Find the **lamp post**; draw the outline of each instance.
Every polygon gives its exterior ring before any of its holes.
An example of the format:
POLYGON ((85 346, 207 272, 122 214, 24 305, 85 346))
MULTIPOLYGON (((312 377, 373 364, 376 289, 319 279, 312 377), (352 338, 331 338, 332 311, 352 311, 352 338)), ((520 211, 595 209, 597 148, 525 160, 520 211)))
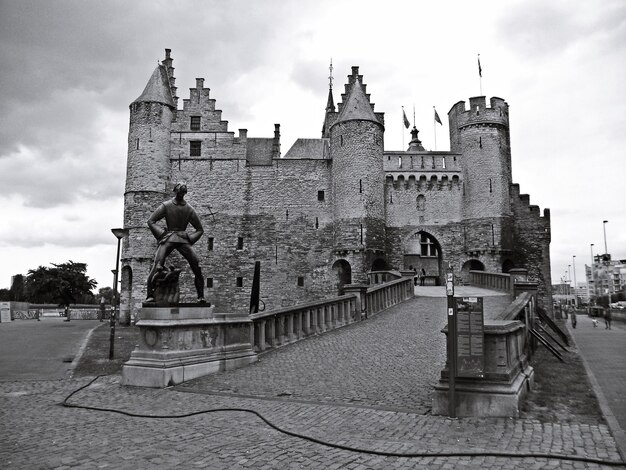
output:
MULTIPOLYGON (((567 273, 568 275, 567 294, 568 296, 571 295, 571 265, 568 265, 568 269, 567 273)), ((568 299, 568 306, 569 304, 569 297, 568 299)))
MULTIPOLYGON (((608 252, 606 238, 606 225, 608 222, 608 220, 604 220, 603 223, 604 238, 605 250, 605 255, 608 255, 608 252)), ((606 256, 606 259, 608 259, 608 256, 606 256)))
POLYGON ((117 239, 117 243, 116 266, 114 271, 112 271, 114 275, 114 284, 113 288, 114 300, 113 310, 110 321, 110 341, 109 360, 112 360, 114 356, 115 323, 119 304, 119 300, 117 290, 119 267, 120 251, 121 239, 128 235, 129 231, 126 229, 120 228, 110 229, 117 239))
POLYGON ((575 308, 578 308, 577 294, 576 291, 577 287, 576 274, 576 270, 575 261, 576 255, 573 255, 573 262, 574 282, 574 299, 575 303, 574 304, 575 308))
POLYGON ((596 288, 594 277, 594 261, 593 250, 594 244, 592 243, 590 244, 591 260, 591 275, 590 284, 593 283, 593 303, 592 304, 591 296, 591 289, 590 292, 590 303, 595 306, 596 288))

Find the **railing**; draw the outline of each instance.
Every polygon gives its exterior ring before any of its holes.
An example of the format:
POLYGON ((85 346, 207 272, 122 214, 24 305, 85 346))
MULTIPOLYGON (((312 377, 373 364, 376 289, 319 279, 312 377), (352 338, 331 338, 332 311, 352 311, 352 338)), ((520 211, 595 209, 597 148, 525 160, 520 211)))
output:
POLYGON ((298 341, 307 337, 335 329, 360 320, 360 314, 357 310, 357 299, 354 293, 329 299, 321 302, 309 303, 250 315, 254 329, 253 344, 256 351, 260 352, 270 348, 275 348, 298 341))
POLYGON ((480 287, 507 292, 511 292, 512 283, 510 274, 502 273, 494 273, 472 270, 470 273, 470 284, 477 287, 480 287))
POLYGON ((412 277, 404 277, 386 283, 367 288, 365 293, 366 297, 365 308, 368 316, 379 312, 413 297, 414 293, 414 285, 412 277))
POLYGON ((344 285, 347 294, 322 301, 298 305, 250 315, 253 325, 252 341, 255 351, 260 352, 290 344, 311 336, 321 334, 361 320, 408 299, 413 296, 413 277, 403 277, 392 281, 370 287, 366 285, 344 285))
MULTIPOLYGON (((380 284, 401 278, 403 277, 403 274, 397 271, 392 271, 386 270, 384 271, 371 271, 368 273, 368 277, 370 284, 380 284)), ((411 271, 411 275, 413 274, 411 271)))

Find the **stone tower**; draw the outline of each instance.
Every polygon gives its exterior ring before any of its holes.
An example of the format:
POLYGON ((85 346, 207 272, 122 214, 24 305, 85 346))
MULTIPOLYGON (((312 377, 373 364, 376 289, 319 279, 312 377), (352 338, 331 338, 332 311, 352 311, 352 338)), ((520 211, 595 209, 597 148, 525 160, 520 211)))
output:
POLYGON ((509 192, 512 181, 508 104, 500 98, 494 97, 490 99, 490 107, 486 107, 485 96, 470 98, 470 109, 466 110, 464 101, 456 103, 449 112, 450 141, 451 151, 462 154, 463 208, 463 218, 465 222, 465 238, 468 252, 485 259, 489 271, 501 272, 512 250, 512 215, 509 192))
POLYGON ((374 112, 357 67, 353 67, 340 104, 337 117, 331 125, 329 133, 332 163, 333 215, 335 229, 334 244, 335 256, 345 258, 352 267, 353 278, 351 282, 364 282, 366 274, 376 261, 379 265, 385 265, 385 220, 383 160, 384 136, 383 114, 374 112))
POLYGON ((168 50, 166 50, 166 59, 156 67, 143 92, 130 106, 130 121, 128 139, 127 171, 125 193, 124 227, 129 230, 129 236, 125 239, 122 255, 122 276, 121 321, 125 322, 132 307, 138 308, 145 295, 145 283, 156 245, 146 223, 152 212, 169 196, 168 186, 170 182, 170 137, 171 125, 176 112, 174 79, 168 50), (133 278, 139 280, 133 285, 133 278))

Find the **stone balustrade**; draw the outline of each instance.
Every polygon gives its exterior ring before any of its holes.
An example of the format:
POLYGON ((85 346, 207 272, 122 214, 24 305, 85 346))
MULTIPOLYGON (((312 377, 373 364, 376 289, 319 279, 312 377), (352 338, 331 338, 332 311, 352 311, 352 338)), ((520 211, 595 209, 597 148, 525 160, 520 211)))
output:
POLYGON ((330 331, 360 320, 413 297, 414 293, 412 277, 404 277, 372 286, 357 284, 351 284, 344 286, 344 295, 318 302, 308 303, 250 315, 253 325, 253 343, 255 351, 260 352, 290 344, 310 336, 330 331))

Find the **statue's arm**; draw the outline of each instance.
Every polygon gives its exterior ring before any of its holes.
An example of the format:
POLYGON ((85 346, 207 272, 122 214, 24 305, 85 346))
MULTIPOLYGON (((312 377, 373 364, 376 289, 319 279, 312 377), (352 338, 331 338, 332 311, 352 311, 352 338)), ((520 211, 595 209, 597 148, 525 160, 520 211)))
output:
POLYGON ((157 240, 161 238, 166 232, 164 228, 157 224, 157 222, 165 217, 165 207, 162 203, 153 213, 148 220, 147 223, 153 235, 157 240))
POLYGON ((188 234, 188 237, 192 245, 196 243, 202 236, 204 232, 200 219, 194 209, 191 215, 190 223, 196 231, 188 234))

